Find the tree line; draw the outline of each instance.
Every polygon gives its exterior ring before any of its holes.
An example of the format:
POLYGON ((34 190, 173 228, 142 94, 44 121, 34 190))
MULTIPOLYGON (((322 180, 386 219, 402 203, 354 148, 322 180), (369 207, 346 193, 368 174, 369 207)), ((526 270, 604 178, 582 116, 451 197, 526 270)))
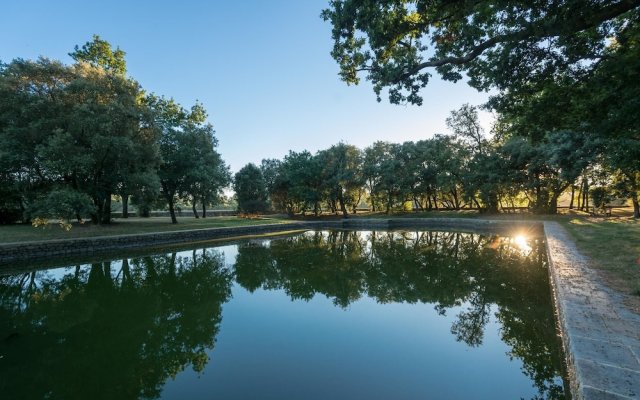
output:
POLYGON ((138 82, 126 75, 125 52, 95 35, 92 40, 69 54, 75 62, 71 65, 41 57, 36 60, 15 59, 9 63, 0 63, 0 221, 5 223, 18 221, 29 222, 58 218, 62 221, 90 219, 93 223, 104 224, 110 222, 112 197, 119 196, 122 201, 124 218, 128 216, 129 198, 143 215, 148 214, 152 207, 160 205, 168 207, 172 220, 176 224, 175 205, 179 199, 191 203, 197 217, 196 202, 202 204, 202 215, 206 217, 206 207, 219 199, 230 180, 229 169, 216 149, 217 143, 213 126, 206 122, 207 112, 201 104, 186 108, 169 98, 145 92, 138 82))
POLYGON ((632 198, 637 213, 637 191, 624 176, 624 171, 607 156, 610 143, 575 131, 556 131, 547 133, 543 140, 533 142, 524 137, 506 134, 499 118, 491 135, 485 135, 480 123, 476 107, 467 104, 450 113, 447 124, 452 133, 414 142, 392 143, 379 141, 362 150, 352 145, 340 143, 313 154, 307 151, 291 152, 282 159, 264 159, 259 167, 251 163, 235 174, 234 185, 240 208, 247 212, 265 211, 269 208, 291 214, 311 212, 317 215, 322 211, 339 212, 345 217, 356 212, 358 206, 366 202, 371 210, 388 212, 410 208, 426 211, 442 209, 455 210, 471 208, 490 213, 523 206, 537 213, 557 213, 559 196, 570 189, 571 207, 586 209, 601 206, 612 197, 632 198))
POLYGON ((358 84, 363 75, 371 83, 378 100, 386 93, 391 104, 423 104, 421 90, 427 86, 433 73, 437 73, 442 79, 454 82, 465 79, 470 86, 480 91, 493 91, 490 100, 483 106, 497 114, 497 123, 494 132, 499 144, 490 148, 483 147, 484 155, 477 158, 478 178, 484 180, 477 193, 486 200, 485 207, 492 210, 504 191, 498 190, 505 168, 513 172, 513 191, 523 187, 533 192, 533 209, 553 211, 557 195, 565 189, 582 192, 582 207, 589 193, 598 204, 611 195, 632 199, 635 219, 640 217, 638 198, 640 187, 640 116, 639 111, 640 90, 640 1, 634 0, 560 1, 501 1, 465 2, 406 0, 331 0, 321 17, 331 23, 334 46, 331 54, 340 67, 340 78, 349 84, 358 84))

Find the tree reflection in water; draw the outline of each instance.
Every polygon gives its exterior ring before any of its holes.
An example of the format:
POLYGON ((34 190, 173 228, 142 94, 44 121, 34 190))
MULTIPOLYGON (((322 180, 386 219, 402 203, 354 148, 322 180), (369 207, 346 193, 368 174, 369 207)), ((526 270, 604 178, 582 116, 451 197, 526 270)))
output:
POLYGON ((230 298, 231 272, 224 269, 222 257, 216 252, 206 251, 191 258, 179 257, 175 254, 93 264, 87 268, 77 267, 60 278, 34 272, 18 276, 0 278, 0 332, 3 340, 0 345, 1 363, 0 392, 3 398, 98 399, 130 399, 159 397, 164 382, 188 366, 200 372, 208 361, 206 350, 213 348, 221 319, 221 305, 230 298))
POLYGON ((400 302, 433 304, 438 313, 445 314, 449 308, 464 306, 466 310, 459 313, 450 330, 457 340, 473 347, 482 345, 485 327, 493 311, 502 328, 502 340, 511 347, 510 357, 522 359, 524 373, 532 379, 538 390, 540 398, 562 398, 564 391, 560 378, 563 374, 562 352, 557 336, 543 242, 532 239, 527 246, 518 246, 513 239, 462 233, 438 232, 376 232, 330 231, 315 232, 268 242, 254 241, 240 244, 235 266, 235 280, 250 292, 259 289, 282 289, 293 299, 309 300, 317 293, 330 297, 337 306, 344 307, 364 296, 368 296, 382 303, 400 302))
POLYGON ((230 299, 232 280, 251 292, 257 289, 282 290, 292 299, 310 300, 317 294, 326 295, 336 306, 345 307, 366 295, 381 303, 431 303, 442 316, 454 308, 460 310, 450 330, 456 339, 473 347, 482 345, 486 326, 493 315, 500 322, 502 339, 511 348, 509 356, 522 360, 524 373, 532 379, 542 398, 563 398, 561 352, 557 338, 544 256, 544 244, 539 240, 530 240, 526 246, 518 246, 513 239, 461 233, 427 232, 373 232, 331 231, 313 232, 271 240, 253 240, 240 242, 234 268, 226 269, 221 253, 215 250, 197 250, 188 256, 171 254, 99 263, 66 269, 64 273, 36 272, 0 278, 0 392, 3 398, 45 398, 130 399, 159 397, 165 381, 188 367, 201 372, 206 365, 222 320, 222 305, 230 299))

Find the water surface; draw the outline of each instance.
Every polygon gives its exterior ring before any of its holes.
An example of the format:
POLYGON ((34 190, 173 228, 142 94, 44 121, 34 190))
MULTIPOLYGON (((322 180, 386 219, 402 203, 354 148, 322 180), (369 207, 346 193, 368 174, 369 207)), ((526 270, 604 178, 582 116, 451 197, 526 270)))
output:
POLYGON ((268 239, 251 239, 227 245, 30 272, 0 278, 0 391, 6 399, 136 399, 140 398, 241 399, 563 399, 562 356, 556 333, 543 243, 539 239, 505 238, 464 233, 412 231, 379 232, 321 231, 268 239))

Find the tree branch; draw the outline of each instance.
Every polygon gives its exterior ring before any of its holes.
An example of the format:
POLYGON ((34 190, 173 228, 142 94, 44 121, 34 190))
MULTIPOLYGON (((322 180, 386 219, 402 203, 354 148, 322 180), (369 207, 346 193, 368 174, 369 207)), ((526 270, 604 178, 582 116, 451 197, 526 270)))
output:
POLYGON ((479 56, 486 50, 500 43, 517 41, 529 38, 541 38, 559 35, 567 31, 567 27, 571 27, 571 32, 579 32, 596 26, 634 9, 640 6, 640 0, 624 0, 606 7, 591 15, 585 16, 579 15, 573 19, 573 23, 567 23, 567 21, 555 18, 549 22, 540 26, 532 24, 521 30, 514 32, 493 37, 481 43, 476 46, 464 56, 456 57, 446 57, 439 59, 433 59, 419 64, 410 69, 393 81, 393 83, 397 83, 417 73, 423 69, 431 67, 437 67, 449 64, 460 65, 465 64, 473 60, 479 56))

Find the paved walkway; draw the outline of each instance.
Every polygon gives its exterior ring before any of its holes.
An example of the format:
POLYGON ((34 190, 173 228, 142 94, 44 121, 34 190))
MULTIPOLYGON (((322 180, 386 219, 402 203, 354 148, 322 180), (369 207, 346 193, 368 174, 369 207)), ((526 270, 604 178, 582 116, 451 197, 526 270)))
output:
POLYGON ((624 305, 624 295, 607 288, 593 269, 587 267, 588 259, 579 252, 564 229, 557 222, 545 222, 544 226, 549 253, 552 282, 556 296, 564 344, 569 358, 569 368, 572 392, 576 399, 601 400, 640 399, 640 316, 632 311, 624 305))

